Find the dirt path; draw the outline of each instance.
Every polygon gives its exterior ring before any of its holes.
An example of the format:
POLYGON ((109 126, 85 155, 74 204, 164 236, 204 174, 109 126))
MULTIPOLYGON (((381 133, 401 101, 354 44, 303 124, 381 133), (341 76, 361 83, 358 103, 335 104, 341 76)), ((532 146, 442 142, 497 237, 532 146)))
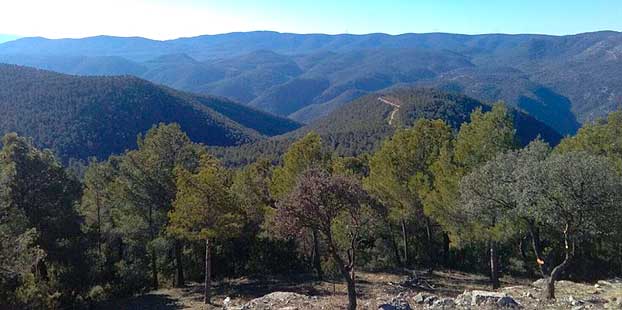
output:
POLYGON ((393 125, 393 121, 396 114, 399 111, 400 105, 401 104, 393 102, 387 99, 382 97, 378 97, 378 100, 385 104, 392 106, 395 109, 391 112, 390 116, 389 121, 388 120, 389 125, 393 125))

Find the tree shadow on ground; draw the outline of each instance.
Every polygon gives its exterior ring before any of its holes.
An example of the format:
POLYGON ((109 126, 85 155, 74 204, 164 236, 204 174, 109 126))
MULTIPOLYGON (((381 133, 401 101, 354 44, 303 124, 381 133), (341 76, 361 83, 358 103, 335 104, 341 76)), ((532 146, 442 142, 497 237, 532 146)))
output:
POLYGON ((176 300, 164 295, 148 293, 146 294, 118 301, 112 301, 98 306, 96 309, 101 310, 141 310, 145 309, 156 310, 174 310, 183 308, 176 300))
MULTIPOLYGON (((253 277, 224 281, 217 281, 212 288, 214 295, 237 297, 244 299, 254 299, 276 291, 291 292, 311 296, 324 296, 333 294, 332 290, 317 288, 318 282, 313 276, 306 276, 288 277, 253 277)), ((203 285, 198 284, 186 288, 189 294, 203 294, 203 285)))

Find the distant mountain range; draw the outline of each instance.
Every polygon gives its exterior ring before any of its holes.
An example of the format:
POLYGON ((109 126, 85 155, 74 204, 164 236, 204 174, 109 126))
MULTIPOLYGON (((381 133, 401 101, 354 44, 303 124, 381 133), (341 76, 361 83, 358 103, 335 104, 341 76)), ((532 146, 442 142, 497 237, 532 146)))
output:
POLYGON ((622 32, 599 32, 565 36, 491 34, 487 35, 464 35, 443 33, 391 35, 382 34, 352 35, 295 34, 269 32, 249 32, 194 37, 165 41, 157 41, 141 38, 124 38, 103 36, 80 39, 63 39, 25 38, 0 44, 0 62, 25 65, 78 75, 108 75, 129 74, 182 90, 228 97, 249 106, 304 122, 310 122, 328 114, 347 102, 373 92, 406 86, 425 86, 465 94, 488 103, 500 100, 528 113, 564 135, 574 133, 581 123, 592 120, 618 108, 622 101, 622 32))
POLYGON ((71 158, 84 159, 93 156, 103 159, 112 154, 118 154, 127 149, 136 147, 136 137, 159 123, 177 122, 193 141, 211 145, 228 146, 251 142, 297 129, 301 126, 294 121, 255 110, 223 98, 186 93, 162 86, 131 76, 103 77, 85 77, 73 76, 25 67, 0 64, 0 134, 15 132, 32 138, 38 146, 51 148, 65 161, 71 158))

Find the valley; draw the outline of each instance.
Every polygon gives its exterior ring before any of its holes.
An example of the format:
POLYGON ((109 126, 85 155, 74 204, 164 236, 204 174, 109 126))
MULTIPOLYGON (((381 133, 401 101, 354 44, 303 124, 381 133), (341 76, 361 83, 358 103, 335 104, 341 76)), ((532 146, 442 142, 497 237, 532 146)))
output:
POLYGON ((220 97, 189 94, 129 76, 101 77, 78 77, 24 67, 0 64, 0 129, 2 133, 15 132, 33 138, 35 143, 41 147, 53 149, 63 160, 86 160, 90 157, 105 158, 114 154, 119 154, 136 145, 136 137, 159 123, 178 123, 195 141, 210 145, 231 146, 260 140, 266 137, 282 134, 301 127, 296 122, 252 109, 220 97))
POLYGON ((593 120, 617 109, 616 103, 622 100, 618 91, 620 66, 617 47, 622 41, 622 35, 615 32, 599 32, 557 37, 538 35, 484 35, 470 36, 449 34, 359 35, 303 35, 268 32, 249 32, 160 41, 139 38, 97 37, 72 40, 51 40, 40 38, 26 38, 0 45, 0 61, 42 68, 71 74, 90 75, 107 75, 130 74, 186 91, 229 97, 243 104, 306 123, 325 116, 338 107, 360 96, 393 87, 414 86, 434 87, 449 91, 463 93, 488 103, 501 100, 534 116, 564 135, 574 133, 582 122, 593 120), (117 46, 98 50, 98 46, 117 46), (572 73, 573 79, 564 78, 572 73))
POLYGON ((622 32, 601 29, 620 29, 622 6, 611 0, 595 0, 589 3, 523 0, 483 3, 470 1, 424 2, 398 0, 390 2, 258 1, 59 1, 50 2, 26 0, 1 4, 0 31, 16 35, 0 35, 0 310, 146 310, 203 309, 244 310, 329 310, 622 309, 622 32))

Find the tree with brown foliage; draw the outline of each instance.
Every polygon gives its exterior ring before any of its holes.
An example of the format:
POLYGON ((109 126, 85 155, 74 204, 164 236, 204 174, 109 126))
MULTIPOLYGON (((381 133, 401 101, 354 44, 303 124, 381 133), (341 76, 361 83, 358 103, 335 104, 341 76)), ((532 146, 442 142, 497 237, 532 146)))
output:
POLYGON ((319 232, 328 246, 328 250, 340 271, 347 285, 348 297, 348 310, 356 310, 356 302, 355 267, 357 250, 371 224, 375 212, 374 205, 369 197, 357 180, 343 176, 332 176, 326 172, 318 169, 311 169, 304 173, 298 180, 296 187, 279 206, 277 216, 280 227, 286 234, 293 235, 301 233, 303 229, 311 229, 319 232))

